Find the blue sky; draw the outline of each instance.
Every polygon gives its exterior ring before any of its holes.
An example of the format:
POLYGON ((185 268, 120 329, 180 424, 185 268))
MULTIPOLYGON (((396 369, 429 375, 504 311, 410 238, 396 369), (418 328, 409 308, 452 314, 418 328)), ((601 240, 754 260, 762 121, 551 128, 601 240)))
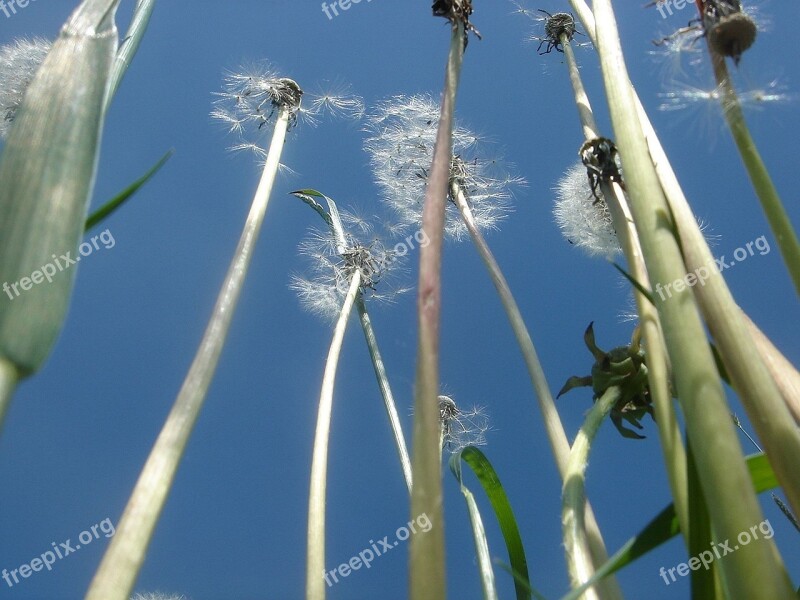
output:
MULTIPOLYGON (((0 440, 0 479, 6 492, 0 516, 0 568, 13 569, 107 518, 115 524, 190 364, 238 238, 260 171, 252 157, 225 151, 231 140, 208 116, 225 71, 264 57, 305 88, 343 80, 371 106, 392 94, 440 93, 449 35, 445 20, 430 17, 429 2, 363 1, 329 20, 315 1, 159 2, 146 37, 108 115, 93 205, 97 205, 138 177, 170 147, 176 154, 130 205, 105 222, 117 243, 82 261, 67 324, 45 368, 19 388, 0 440)), ((303 310, 288 287, 290 275, 303 269, 296 245, 319 218, 287 192, 311 186, 370 215, 382 211, 358 123, 326 121, 316 128, 300 125, 291 135, 282 160, 298 173, 278 179, 252 267, 218 371, 147 556, 136 590, 184 593, 190 599, 298 599, 303 596, 308 477, 319 387, 331 333, 329 326, 303 310)), ((518 192, 511 217, 488 238, 520 304, 554 391, 571 375, 587 375, 592 361, 582 342, 583 330, 593 320, 599 346, 608 349, 628 342, 632 326, 618 317, 628 309, 628 291, 606 261, 588 258, 564 241, 552 221, 552 186, 577 157, 581 135, 561 54, 536 55, 536 45, 523 42, 534 30, 505 0, 475 0, 474 23, 485 39, 468 44, 457 114, 466 125, 496 141, 530 184, 518 192)), ((484 450, 496 467, 519 519, 533 585, 551 599, 568 587, 560 530, 560 487, 527 374, 499 302, 475 250, 466 242, 445 246, 441 379, 459 404, 485 406, 493 427, 484 450)), ((659 93, 681 81, 708 90, 711 82, 687 66, 683 75, 667 59, 652 57, 650 41, 683 26, 694 16, 692 5, 663 20, 657 11, 621 1, 616 8, 630 73, 697 214, 710 224, 719 256, 766 235, 772 252, 748 258, 725 276, 739 303, 796 365, 800 360, 798 305, 771 234, 717 111, 703 104, 679 113, 658 111, 659 93)), ((347 333, 335 398, 329 470, 327 563, 333 568, 410 520, 405 488, 361 332, 354 320, 347 333)), ((588 491, 609 548, 616 549, 669 502, 655 425, 646 418, 646 441, 623 440, 609 423, 600 431, 588 472, 588 491)), ((791 91, 799 89, 800 69, 794 37, 800 5, 766 1, 757 8, 772 23, 742 60, 738 77, 743 89, 755 89, 777 78, 791 91)), ((800 223, 794 161, 800 120, 796 102, 749 113, 753 133, 796 226, 800 223)), ((407 434, 415 358, 414 297, 410 293, 390 307, 374 307, 373 319, 407 434)), ((103 537, 11 588, 0 582, 0 598, 61 600, 81 597, 109 541, 103 537)), ((481 597, 465 505, 451 474, 444 473, 449 594, 454 599, 481 597)), ((406 547, 401 546, 329 589, 332 599, 402 598, 406 596, 406 547)), ((686 560, 682 542, 675 539, 618 576, 628 598, 687 598, 688 580, 665 586, 657 571, 686 560)), ((0 12, 0 44, 25 34, 54 37, 76 2, 37 0, 8 19, 0 12)), ((795 582, 800 574, 798 536, 765 495, 764 510, 795 582)), ((587 47, 577 53, 601 129, 611 135, 595 52, 587 47)), ((591 402, 591 392, 580 389, 559 400, 566 429, 573 436, 591 402)), ((493 555, 503 557, 505 549, 487 503, 478 491, 493 555)), ((498 573, 501 598, 513 597, 511 578, 498 573)), ((123 0, 119 25, 124 32, 133 2, 123 0)), ((526 6, 556 11, 567 5, 549 1, 526 6)))

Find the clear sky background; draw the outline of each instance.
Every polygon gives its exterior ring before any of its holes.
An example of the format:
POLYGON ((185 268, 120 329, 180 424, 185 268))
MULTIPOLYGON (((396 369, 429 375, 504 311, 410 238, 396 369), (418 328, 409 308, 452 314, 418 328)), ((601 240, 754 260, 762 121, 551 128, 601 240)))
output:
MULTIPOLYGON (((117 243, 82 260, 67 324, 45 368, 19 388, 0 440, 0 568, 16 568, 108 517, 115 524, 190 364, 238 238, 261 170, 251 156, 225 151, 232 140, 209 117, 213 91, 219 91, 224 71, 263 57, 310 91, 328 81, 346 81, 370 106, 392 94, 440 93, 449 38, 446 21, 432 18, 428 1, 365 0, 330 21, 316 2, 286 0, 160 1, 145 39, 108 115, 93 206, 100 204, 140 175, 171 147, 176 155, 132 202, 106 222, 117 243)), ((279 178, 251 270, 217 374, 149 550, 136 590, 182 593, 193 600, 238 599, 295 600, 303 597, 308 476, 318 393, 331 332, 329 325, 304 311, 288 287, 290 275, 303 269, 296 245, 319 217, 287 192, 312 186, 370 216, 383 211, 364 150, 361 124, 327 121, 314 128, 301 124, 288 140, 283 161, 298 173, 279 178)), ((628 291, 608 262, 584 256, 562 238, 552 219, 553 184, 576 159, 582 139, 561 54, 540 55, 524 38, 539 32, 505 0, 475 0, 474 23, 485 39, 468 44, 457 113, 465 124, 499 143, 530 185, 518 192, 511 217, 489 239, 521 306, 554 392, 572 375, 586 375, 592 363, 581 336, 592 320, 599 345, 607 349, 628 342, 633 325, 619 318, 629 308, 628 291)), ((499 473, 520 522, 533 585, 551 599, 569 588, 560 533, 560 487, 526 371, 495 292, 475 250, 466 242, 445 246, 441 378, 460 406, 484 405, 493 425, 484 449, 499 473)), ((630 73, 698 216, 709 223, 718 257, 765 235, 772 252, 751 257, 724 274, 739 303, 796 365, 800 362, 798 305, 777 248, 716 107, 703 103, 681 112, 658 112, 659 94, 682 83, 710 90, 710 77, 653 54, 651 40, 674 31, 696 16, 691 5, 663 19, 656 10, 628 1, 615 3, 630 73)), ((329 472, 327 564, 332 569, 410 519, 406 491, 361 331, 354 319, 346 337, 335 397, 329 472)), ((608 422, 599 433, 588 472, 588 491, 609 548, 614 551, 670 501, 655 426, 648 417, 644 441, 624 440, 608 422)), ((799 4, 772 0, 757 5, 768 27, 742 61, 737 80, 743 90, 759 89, 776 78, 794 93, 800 84, 796 23, 800 22, 799 4)), ((790 101, 748 113, 753 132, 796 226, 800 226, 797 169, 798 104, 790 101)), ((411 428, 411 397, 416 343, 413 293, 389 307, 374 307, 373 319, 407 434, 411 428)), ((109 542, 103 537, 10 589, 0 580, 0 599, 80 599, 109 542)), ((467 514, 455 479, 444 469, 448 588, 451 599, 478 599, 481 594, 467 514)), ((405 598, 408 545, 402 545, 328 590, 330 599, 405 598)), ((618 575, 627 598, 688 598, 688 580, 666 586, 657 573, 686 559, 682 541, 675 539, 618 575)), ((0 14, 0 44, 25 34, 54 37, 76 1, 36 0, 10 18, 0 14)), ((765 495, 762 502, 795 583, 800 579, 800 538, 765 495)), ((602 131, 611 136, 595 50, 584 47, 577 55, 602 131)), ((575 390, 557 402, 571 438, 591 403, 591 391, 575 390)), ((493 554, 506 561, 502 539, 481 490, 476 490, 493 554)), ((514 597, 511 577, 498 571, 501 598, 514 597)), ((134 2, 123 0, 119 18, 124 32, 134 2)), ((563 10, 568 5, 548 0, 530 9, 563 10)), ((413 253, 408 281, 414 283, 418 254, 413 253)))

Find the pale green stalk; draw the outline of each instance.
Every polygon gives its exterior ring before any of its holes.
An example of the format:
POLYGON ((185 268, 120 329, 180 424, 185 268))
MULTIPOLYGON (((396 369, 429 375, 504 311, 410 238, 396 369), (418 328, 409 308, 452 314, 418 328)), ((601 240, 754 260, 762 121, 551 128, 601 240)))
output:
MULTIPOLYGON (((585 486, 585 472, 592 443, 599 427, 620 397, 620 389, 616 386, 612 386, 599 398, 595 401, 573 443, 566 469, 562 495, 562 520, 565 551, 573 590, 590 579, 594 575, 595 567, 585 524, 584 513, 586 505, 585 486)), ((584 592, 582 597, 588 600, 593 600, 606 597, 593 587, 584 592)))
POLYGON ((730 79, 724 57, 716 53, 709 44, 710 56, 718 88, 722 93, 721 101, 724 115, 751 181, 779 247, 797 293, 800 294, 800 242, 767 169, 750 134, 735 90, 730 79))
POLYGON ((412 473, 411 464, 401 424, 382 358, 378 348, 377 341, 363 297, 360 293, 355 304, 356 305, 370 356, 392 430, 405 481, 410 496, 412 489, 412 473))
POLYGON ((306 591, 306 600, 324 600, 326 595, 325 568, 325 547, 327 467, 334 385, 339 358, 348 321, 361 284, 361 271, 356 269, 352 277, 334 332, 326 362, 320 396, 313 450, 310 483, 308 518, 306 591))
POLYGON ((106 96, 104 110, 108 110, 111 102, 140 45, 141 41, 148 26, 156 0, 138 0, 128 29, 117 52, 112 68, 108 90, 106 96))
MULTIPOLYGON (((657 311, 648 298, 634 288, 640 324, 647 352, 648 380, 661 441, 662 451, 667 469, 668 479, 680 525, 687 541, 689 529, 686 454, 669 384, 669 361, 664 344, 663 334, 657 311)), ((619 185, 601 180, 601 190, 609 208, 617 237, 624 252, 632 277, 642 285, 649 286, 649 279, 636 230, 627 201, 619 185)), ((600 136, 589 100, 584 88, 572 46, 566 35, 562 35, 561 40, 586 141, 600 136)))
MULTIPOLYGON (((717 539, 734 539, 739 533, 764 519, 751 484, 734 428, 730 422, 724 394, 692 294, 687 289, 666 300, 656 294, 656 302, 663 325, 678 395, 685 417, 688 433, 697 457, 697 467, 709 507, 714 532, 717 539)), ((609 0, 595 0, 596 38, 616 139, 625 167, 627 190, 651 281, 664 285, 683 278, 685 270, 669 208, 647 148, 647 143, 637 115, 637 107, 622 54, 617 26, 609 0)), ((787 597, 794 592, 772 539, 741 548, 720 565, 726 590, 733 598, 787 597)))
MULTIPOLYGON (((412 476, 411 465, 405 439, 386 371, 377 343, 377 338, 374 332, 363 296, 359 291, 356 301, 356 305, 370 356, 393 433, 398 454, 409 494, 412 488, 412 476)), ((342 254, 348 246, 343 225, 335 201, 331 198, 315 190, 306 189, 297 191, 292 193, 316 211, 329 226, 337 246, 337 251, 342 254), (328 210, 315 200, 316 197, 324 198, 328 206, 328 210)))
POLYGON ((19 379, 19 374, 15 366, 10 362, 0 357, 0 431, 2 431, 3 424, 11 402, 16 385, 19 379))
POLYGON ((282 106, 276 122, 264 170, 240 239, 224 281, 202 340, 186 378, 138 480, 113 537, 87 593, 86 600, 128 600, 144 560, 147 548, 172 485, 179 464, 203 404, 223 347, 259 234, 277 172, 289 122, 290 109, 282 106))
POLYGON ((421 228, 431 242, 421 247, 418 300, 418 313, 419 331, 415 394, 412 470, 414 484, 412 489, 411 518, 426 513, 433 526, 423 535, 412 536, 410 540, 410 599, 415 600, 443 600, 446 596, 443 509, 439 436, 440 426, 438 401, 439 387, 439 330, 441 307, 441 262, 445 215, 452 150, 452 134, 456 95, 464 52, 465 24, 458 19, 453 25, 442 104, 433 159, 425 195, 421 228))
MULTIPOLYGON (((569 442, 555 405, 543 370, 529 332, 513 295, 499 265, 480 231, 476 225, 470 208, 462 188, 456 181, 451 181, 451 195, 454 199, 473 242, 487 269, 506 313, 520 349, 536 394, 548 438, 560 476, 564 481, 570 452, 569 442)), ((590 505, 587 504, 587 531, 595 564, 599 566, 606 562, 608 556, 601 532, 590 505)), ((605 589, 607 598, 622 597, 614 577, 608 577, 599 585, 605 589)))

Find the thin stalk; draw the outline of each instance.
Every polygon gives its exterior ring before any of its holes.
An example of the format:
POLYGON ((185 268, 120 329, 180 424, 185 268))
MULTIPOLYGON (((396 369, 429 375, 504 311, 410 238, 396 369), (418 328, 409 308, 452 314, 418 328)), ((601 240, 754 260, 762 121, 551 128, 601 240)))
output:
POLYGON ((13 397, 14 392, 19 379, 19 374, 15 366, 10 362, 0 357, 0 432, 2 432, 4 421, 13 397))
POLYGON ((723 112, 741 157, 777 242, 796 291, 800 295, 800 242, 767 169, 750 134, 735 90, 731 82, 724 57, 716 53, 709 47, 711 62, 718 87, 722 92, 723 112))
MULTIPOLYGON (((752 487, 735 431, 729 419, 726 400, 691 291, 685 290, 668 300, 656 295, 656 302, 664 327, 665 340, 672 364, 678 397, 684 413, 689 437, 696 453, 698 471, 708 503, 715 535, 720 539, 733 539, 742 531, 764 519, 752 487)), ((685 267, 665 196, 648 151, 647 142, 637 115, 637 107, 620 46, 620 39, 610 0, 594 0, 593 6, 596 23, 596 39, 616 140, 626 168, 626 183, 651 282, 665 284, 684 278, 685 267)), ((758 544, 751 544, 742 548, 721 564, 725 586, 733 598, 771 597, 782 598, 794 593, 775 545, 768 539, 758 544)))
POLYGON ((362 328, 379 387, 381 392, 394 437, 395 443, 409 494, 412 494, 412 473, 411 464, 401 424, 382 358, 378 348, 377 341, 365 303, 361 294, 359 294, 356 303, 362 328))
POLYGON ((118 50, 111 71, 108 89, 106 94, 104 111, 107 111, 125 74, 139 47, 150 20, 151 15, 155 5, 155 0, 138 0, 133 15, 131 22, 118 50))
POLYGON ((320 396, 316 429, 314 441, 310 483, 308 521, 306 596, 307 600, 324 600, 326 595, 325 570, 325 515, 328 451, 334 387, 339 358, 348 321, 361 284, 361 271, 355 270, 335 328, 326 362, 320 396))
POLYGON ((419 338, 416 376, 412 466, 414 486, 412 490, 411 517, 426 514, 433 525, 425 535, 412 536, 410 540, 410 597, 414 600, 441 600, 446 597, 445 581, 444 532, 439 436, 440 428, 438 400, 439 386, 439 330, 441 307, 441 262, 446 202, 452 154, 452 132, 455 103, 461 67, 463 62, 465 24, 458 19, 453 25, 441 111, 433 159, 425 195, 421 228, 431 242, 421 248, 418 301, 419 338))
MULTIPOLYGON (((451 195, 454 199, 473 242, 487 269, 506 313, 520 349, 536 394, 548 438, 562 482, 566 476, 570 449, 568 440, 531 337, 514 297, 499 265, 476 224, 462 187, 454 180, 451 184, 451 195)), ((599 566, 606 562, 608 556, 603 538, 591 507, 587 502, 587 514, 586 519, 588 536, 595 564, 599 566)), ((622 597, 614 577, 608 577, 599 586, 606 588, 608 598, 622 597)))
POLYGON ((172 485, 176 472, 201 409, 216 368, 245 279, 266 210, 277 171, 289 121, 289 110, 283 107, 278 116, 263 173, 240 239, 202 340, 186 378, 138 480, 113 537, 87 593, 86 600, 128 600, 143 562, 149 542, 172 485))
MULTIPOLYGON (((576 437, 569 456, 562 494, 562 522, 565 550, 573 590, 594 576, 595 569, 584 520, 584 511, 586 506, 585 485, 585 474, 592 442, 602 422, 620 397, 620 389, 616 386, 612 386, 594 403, 576 437)), ((591 587, 581 596, 588 600, 593 600, 601 597, 595 587, 591 587)))
MULTIPOLYGON (((661 325, 657 311, 648 298, 634 288, 634 293, 647 352, 648 380, 653 402, 669 483, 681 528, 687 542, 689 529, 686 454, 669 383, 669 359, 666 353, 661 325)), ((638 236, 627 201, 619 185, 601 180, 601 190, 609 208, 616 233, 633 277, 644 286, 648 286, 649 278, 638 236)), ((586 93, 571 44, 567 36, 562 34, 561 39, 578 110, 586 142, 599 136, 599 132, 588 97, 586 93)))
MULTIPOLYGON (((398 413, 382 358, 377 343, 377 338, 374 332, 363 296, 360 292, 356 300, 356 305, 370 356, 389 419, 408 490, 410 496, 412 488, 412 479, 411 464, 398 413)), ((333 199, 315 190, 305 189, 291 193, 301 199, 318 213, 330 228, 340 254, 347 249, 347 240, 337 205, 333 199), (318 197, 324 198, 328 206, 327 211, 321 204, 314 199, 318 197)))

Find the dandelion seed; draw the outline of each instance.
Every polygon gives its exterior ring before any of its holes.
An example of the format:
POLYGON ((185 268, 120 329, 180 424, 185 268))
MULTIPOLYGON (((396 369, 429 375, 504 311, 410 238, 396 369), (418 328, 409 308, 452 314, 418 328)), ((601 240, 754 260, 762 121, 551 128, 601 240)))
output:
POLYGON ((166 594, 159 592, 140 592, 132 596, 130 600, 188 600, 185 595, 175 594, 166 594))
MULTIPOLYGON (((391 229, 402 232, 419 229, 429 169, 431 165, 439 117, 439 107, 429 95, 395 96, 382 103, 368 119, 367 129, 369 136, 364 147, 370 155, 374 176, 383 193, 383 199, 391 209, 396 219, 391 229)), ((465 194, 478 228, 482 230, 495 229, 500 221, 508 214, 514 187, 525 184, 524 179, 511 175, 498 158, 485 156, 483 140, 456 122, 453 133, 453 157, 450 182, 457 182, 465 194)), ((467 230, 451 197, 448 204, 445 236, 460 240, 467 235, 467 230)))
POLYGON ((468 446, 479 446, 486 445, 486 432, 490 429, 489 420, 482 407, 474 407, 468 411, 461 410, 450 396, 444 395, 438 395, 440 417, 441 439, 442 450, 446 447, 452 454, 468 446))
MULTIPOLYGON (((407 290, 392 285, 392 277, 402 270, 397 256, 376 238, 369 242, 364 241, 350 231, 346 233, 346 248, 339 248, 333 234, 329 229, 323 230, 312 228, 308 236, 299 246, 299 253, 309 261, 307 276, 293 275, 289 287, 297 293, 302 306, 314 314, 333 321, 338 315, 355 271, 360 272, 362 281, 360 292, 373 302, 393 302, 397 296, 407 290)), ((365 220, 346 211, 341 211, 340 216, 350 229, 357 229, 362 236, 372 231, 372 227, 365 220)))
POLYGON ((553 211, 556 222, 560 228, 564 237, 571 243, 593 256, 603 256, 610 258, 622 252, 614 229, 611 215, 601 191, 597 190, 596 198, 588 179, 585 166, 579 162, 571 167, 559 181, 555 187, 556 199, 553 211))
POLYGON ((311 102, 308 112, 313 115, 321 115, 327 113, 334 117, 355 120, 361 119, 364 115, 365 111, 365 105, 362 98, 352 93, 349 87, 342 83, 335 83, 329 91, 320 91, 311 95, 311 102))
POLYGON ((6 137, 30 82, 49 51, 51 46, 51 42, 41 38, 26 39, 22 38, 0 48, 0 139, 6 137))

